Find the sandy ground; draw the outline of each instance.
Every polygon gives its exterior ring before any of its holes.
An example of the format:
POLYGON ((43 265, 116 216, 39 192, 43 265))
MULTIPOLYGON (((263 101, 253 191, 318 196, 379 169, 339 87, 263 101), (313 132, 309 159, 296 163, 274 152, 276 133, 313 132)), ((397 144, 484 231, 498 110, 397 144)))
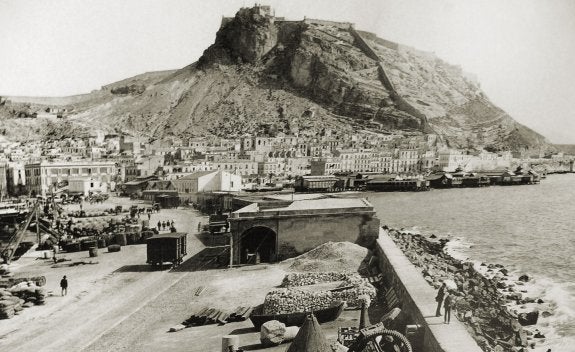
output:
MULTIPOLYGON (((8 320, 0 320, 0 350, 37 351, 76 351, 80 350, 159 295, 180 279, 186 276, 189 272, 151 271, 146 262, 146 245, 123 246, 121 252, 109 253, 104 249, 100 249, 98 257, 88 258, 88 252, 62 253, 57 256, 72 260, 54 265, 52 261, 40 259, 44 253, 40 251, 31 251, 10 266, 15 276, 35 276, 44 275, 47 281, 46 288, 49 294, 44 306, 36 306, 23 310, 20 315, 8 320), (68 296, 60 296, 59 282, 63 275, 67 275, 69 282, 68 296), (67 264, 81 261, 94 263, 72 267, 67 264)), ((162 220, 174 220, 178 231, 188 231, 188 259, 205 247, 196 235, 198 222, 207 223, 207 218, 190 209, 179 208, 161 211, 150 218, 152 223, 162 220)), ((114 198, 104 204, 84 204, 84 209, 109 208, 116 204, 130 204, 128 199, 114 198)))
MULTIPOLYGON (((188 231, 188 254, 179 268, 154 271, 146 263, 146 245, 125 246, 116 254, 100 248, 98 257, 89 259, 87 251, 60 255, 75 262, 82 261, 95 263, 70 267, 67 263, 54 265, 51 260, 37 259, 43 252, 33 252, 13 263, 12 269, 16 276, 46 276, 47 282, 46 289, 53 294, 46 298, 46 305, 27 308, 12 319, 0 321, 0 350, 29 351, 194 351, 202 352, 220 351, 222 336, 230 334, 239 335, 242 348, 253 351, 264 350, 259 344, 259 332, 254 329, 250 321, 228 324, 221 326, 212 325, 188 328, 178 332, 168 332, 169 328, 182 323, 198 308, 211 307, 230 310, 241 305, 256 305, 262 303, 266 293, 280 284, 285 274, 280 265, 267 265, 247 266, 230 269, 211 269, 199 253, 219 253, 221 249, 205 249, 206 239, 196 234, 198 222, 207 223, 207 218, 190 209, 180 208, 153 214, 151 220, 152 225, 159 220, 174 220, 178 231, 188 231), (64 297, 60 296, 59 281, 64 274, 68 276, 70 285, 68 295, 64 297), (196 289, 201 286, 205 288, 199 296, 195 296, 196 289)), ((359 311, 345 311, 338 321, 322 325, 327 336, 333 340, 337 337, 337 326, 355 326, 359 317, 359 311)), ((127 199, 111 199, 108 204, 84 204, 84 209, 109 208, 114 204, 130 205, 127 199)), ((286 351, 285 344, 265 351, 286 351)))

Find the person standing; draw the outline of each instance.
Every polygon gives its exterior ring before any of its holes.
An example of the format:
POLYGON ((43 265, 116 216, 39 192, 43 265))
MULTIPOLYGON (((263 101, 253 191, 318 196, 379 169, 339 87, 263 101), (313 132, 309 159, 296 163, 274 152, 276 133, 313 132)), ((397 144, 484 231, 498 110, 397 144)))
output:
POLYGON ((444 282, 440 288, 437 295, 435 299, 437 303, 436 313, 436 317, 437 317, 441 316, 441 307, 444 299, 446 288, 446 283, 444 282))
POLYGON ((444 316, 444 323, 449 324, 450 322, 450 317, 451 309, 453 305, 453 294, 448 291, 444 299, 444 309, 445 313, 444 316))
POLYGON ((60 284, 62 295, 63 296, 67 295, 68 281, 66 276, 64 275, 61 281, 60 280, 60 284))
POLYGON ((158 221, 157 226, 159 232, 161 229, 161 221, 158 221))

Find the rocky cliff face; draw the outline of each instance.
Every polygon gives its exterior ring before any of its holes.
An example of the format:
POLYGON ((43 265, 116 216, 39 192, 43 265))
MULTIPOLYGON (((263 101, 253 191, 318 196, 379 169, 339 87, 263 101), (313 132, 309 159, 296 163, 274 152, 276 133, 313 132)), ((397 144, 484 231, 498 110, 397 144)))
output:
POLYGON ((355 31, 349 24, 314 20, 288 21, 272 16, 269 7, 242 8, 233 18, 224 18, 214 44, 207 49, 197 63, 180 70, 145 74, 110 85, 97 92, 76 98, 73 104, 76 122, 88 126, 98 125, 138 131, 158 137, 169 135, 185 136, 210 134, 224 136, 236 136, 245 133, 267 133, 271 125, 275 130, 313 134, 325 126, 344 133, 359 129, 371 129, 390 132, 437 133, 443 141, 454 147, 489 147, 495 149, 537 148, 547 145, 543 137, 514 121, 510 116, 490 102, 478 85, 457 67, 444 62, 433 55, 384 40, 366 32, 355 31))

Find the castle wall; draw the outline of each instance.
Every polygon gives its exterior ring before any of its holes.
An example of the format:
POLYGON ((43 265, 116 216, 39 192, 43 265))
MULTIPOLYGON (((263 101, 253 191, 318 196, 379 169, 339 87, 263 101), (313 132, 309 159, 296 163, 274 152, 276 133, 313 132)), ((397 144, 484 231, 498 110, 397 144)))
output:
POLYGON ((346 30, 350 28, 354 28, 355 24, 348 22, 340 22, 324 20, 314 19, 305 18, 302 23, 311 24, 315 24, 320 25, 331 26, 346 30))

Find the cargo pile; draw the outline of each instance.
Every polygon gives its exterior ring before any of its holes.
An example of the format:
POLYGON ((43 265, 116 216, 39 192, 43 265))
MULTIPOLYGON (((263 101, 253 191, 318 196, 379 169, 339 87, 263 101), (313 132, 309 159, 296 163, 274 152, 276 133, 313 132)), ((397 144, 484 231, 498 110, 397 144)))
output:
POLYGON ((221 325, 232 322, 244 321, 248 319, 253 310, 253 306, 238 306, 237 308, 231 311, 210 307, 206 307, 200 308, 195 312, 186 320, 179 325, 170 329, 171 332, 178 331, 188 327, 215 324, 221 324, 221 325))
POLYGON ((283 280, 281 286, 286 288, 293 287, 311 285, 328 282, 341 281, 347 280, 351 275, 343 273, 336 272, 306 273, 302 273, 299 272, 295 273, 291 273, 286 275, 283 280))
POLYGON ((286 266, 288 271, 309 272, 355 272, 366 273, 368 260, 372 255, 370 251, 366 248, 350 242, 327 242, 297 257, 285 260, 281 263, 286 266))
MULTIPOLYGON (((45 302, 46 290, 42 287, 45 283, 45 277, 41 277, 26 279, 16 279, 3 277, 2 279, 0 291, 0 319, 9 319, 16 315, 25 308, 31 307, 35 305, 43 305, 45 302)), ((4 272, 4 268, 0 268, 4 272)))
POLYGON ((296 275, 290 274, 285 277, 282 286, 287 287, 274 290, 267 294, 264 303, 263 314, 279 314, 324 309, 329 307, 338 301, 345 301, 348 306, 353 306, 357 307, 361 306, 362 296, 367 295, 372 301, 376 295, 376 289, 365 279, 360 277, 358 274, 319 273, 300 273, 296 275), (338 288, 330 290, 318 291, 301 290, 296 287, 309 285, 308 282, 321 283, 330 278, 335 279, 331 281, 342 281, 338 288))

